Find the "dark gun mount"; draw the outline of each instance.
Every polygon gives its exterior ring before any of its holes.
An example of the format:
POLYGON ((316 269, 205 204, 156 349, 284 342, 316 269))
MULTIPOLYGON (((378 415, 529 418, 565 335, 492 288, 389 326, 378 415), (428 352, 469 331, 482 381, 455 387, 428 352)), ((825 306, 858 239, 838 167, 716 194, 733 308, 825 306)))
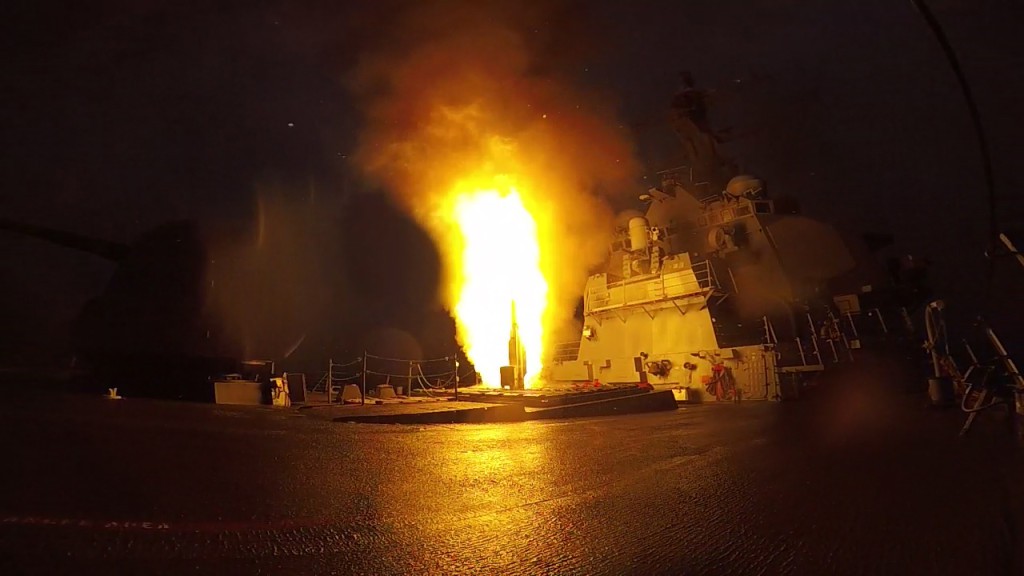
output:
POLYGON ((62 230, 15 221, 0 217, 0 230, 7 231, 48 242, 59 246, 85 252, 113 262, 119 262, 127 256, 131 249, 129 245, 82 235, 62 230))
POLYGON ((125 395, 203 401, 214 400, 208 378, 213 375, 238 371, 238 358, 217 334, 214 321, 206 312, 207 246, 196 225, 188 222, 167 223, 149 232, 130 245, 4 218, 0 220, 0 229, 92 255, 111 262, 115 269, 104 291, 88 302, 73 323, 71 336, 73 363, 83 374, 74 384, 77 389, 98 393, 114 387, 125 395))

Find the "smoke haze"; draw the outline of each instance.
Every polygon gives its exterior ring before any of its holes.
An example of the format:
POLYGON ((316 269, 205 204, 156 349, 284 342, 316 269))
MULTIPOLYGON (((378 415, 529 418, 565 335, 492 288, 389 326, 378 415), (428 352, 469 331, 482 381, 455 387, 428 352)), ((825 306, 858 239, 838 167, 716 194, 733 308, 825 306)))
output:
MULTIPOLYGON (((570 79, 571 62, 587 49, 586 35, 571 33, 572 27, 539 25, 553 20, 583 22, 581 6, 558 2, 525 9, 515 2, 468 3, 443 1, 411 4, 398 8, 357 66, 350 83, 366 117, 356 160, 365 174, 393 194, 441 246, 451 245, 449 228, 439 214, 449 193, 468 182, 492 182, 495 178, 510 177, 536 221, 542 248, 542 267, 549 283, 551 303, 546 324, 550 330, 570 320, 589 269, 604 258, 613 215, 602 198, 615 194, 632 194, 638 170, 631 143, 605 100, 576 89, 570 79), (541 29, 558 29, 559 36, 546 36, 541 29)), ((451 307, 454 294, 442 292, 443 304, 451 307)))

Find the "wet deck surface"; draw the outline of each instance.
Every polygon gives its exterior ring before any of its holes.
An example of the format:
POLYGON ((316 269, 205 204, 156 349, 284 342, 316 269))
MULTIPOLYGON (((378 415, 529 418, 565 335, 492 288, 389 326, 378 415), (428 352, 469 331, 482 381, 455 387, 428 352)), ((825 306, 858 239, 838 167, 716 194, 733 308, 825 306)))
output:
POLYGON ((474 402, 470 402, 447 400, 433 400, 420 402, 415 400, 394 400, 376 401, 368 399, 366 405, 352 404, 341 404, 306 406, 300 409, 302 415, 329 420, 333 420, 340 417, 370 415, 399 415, 413 413, 439 412, 459 410, 476 409, 487 407, 498 406, 497 404, 482 404, 474 402))
POLYGON ((926 409, 920 398, 876 389, 868 374, 807 402, 700 406, 662 413, 574 420, 501 424, 428 426, 340 424, 286 410, 71 398, 14 398, 0 406, 0 444, 6 468, 0 479, 0 573, 302 574, 1022 574, 1020 522, 1024 521, 1024 454, 1006 437, 999 414, 983 415, 973 437, 957 439, 960 415, 926 409))

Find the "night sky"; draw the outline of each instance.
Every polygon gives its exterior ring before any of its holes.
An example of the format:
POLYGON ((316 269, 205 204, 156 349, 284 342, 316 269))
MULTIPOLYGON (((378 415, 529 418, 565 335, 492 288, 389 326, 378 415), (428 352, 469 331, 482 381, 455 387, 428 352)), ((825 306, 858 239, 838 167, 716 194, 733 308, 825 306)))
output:
MULTIPOLYGON (((4 46, 2 217, 127 243, 168 220, 192 220, 207 228, 242 231, 254 227, 256 192, 270 187, 285 201, 316 202, 315 218, 338 223, 345 248, 323 249, 330 262, 310 260, 309 265, 370 269, 341 279, 347 310, 384 295, 399 303, 365 312, 355 325, 367 327, 379 311, 388 327, 429 304, 436 280, 436 260, 423 235, 403 221, 349 163, 361 131, 360 109, 348 90, 348 73, 406 3, 284 2, 181 2, 5 3, 4 46), (367 253, 406 258, 401 273, 367 253), (373 222, 383 212, 391 220, 373 222)), ((563 2, 544 8, 530 31, 550 56, 551 73, 583 91, 593 91, 616 102, 622 125, 632 136, 646 175, 673 166, 679 150, 665 120, 679 70, 690 69, 700 85, 714 90, 713 121, 736 135, 726 149, 745 169, 768 180, 770 193, 797 195, 805 212, 853 230, 894 232, 901 248, 933 259, 935 288, 963 310, 1009 306, 1020 319, 1020 305, 1007 298, 982 303, 988 221, 979 154, 963 99, 936 41, 909 1, 694 0, 683 2, 563 2)), ((1018 162, 1024 153, 1020 99, 1024 86, 1024 47, 1019 39, 1024 10, 1013 0, 932 0, 932 6, 958 52, 977 99, 993 151, 1002 225, 1024 243, 1024 206, 1018 162)), ((0 231, 0 322, 6 359, 62 348, 69 324, 87 300, 102 292, 115 267, 100 259, 0 231)), ((996 284, 1020 287, 1024 271, 1003 265, 996 284)), ((347 322, 343 314, 319 327, 321 332, 347 322)))

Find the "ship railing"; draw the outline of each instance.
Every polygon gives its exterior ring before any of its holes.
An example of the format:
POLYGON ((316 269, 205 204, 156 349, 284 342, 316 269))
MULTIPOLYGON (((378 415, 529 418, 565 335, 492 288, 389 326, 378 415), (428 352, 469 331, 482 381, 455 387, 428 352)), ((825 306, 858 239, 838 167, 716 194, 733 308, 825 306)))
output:
POLYGON ((552 360, 556 362, 567 362, 576 361, 579 356, 581 344, 581 340, 574 341, 560 343, 555 345, 552 357, 552 360))
POLYGON ((706 260, 692 264, 692 268, 695 277, 699 285, 705 289, 718 290, 720 287, 714 267, 706 260))
POLYGON ((459 382, 477 384, 479 376, 475 371, 461 366, 456 354, 439 358, 423 359, 400 358, 377 355, 364 351, 359 357, 342 360, 329 359, 327 371, 310 392, 319 392, 322 385, 328 404, 339 401, 345 386, 356 385, 360 393, 360 402, 364 403, 369 390, 381 385, 399 385, 405 394, 412 395, 418 387, 421 394, 430 395, 434 392, 454 387, 457 399, 459 382))
POLYGON ((708 261, 693 263, 691 269, 675 272, 669 272, 656 276, 620 281, 589 289, 586 298, 586 311, 595 311, 694 296, 713 292, 720 287, 713 269, 708 261))
POLYGON ((711 183, 706 181, 696 181, 693 167, 688 165, 683 165, 675 168, 661 171, 657 173, 661 177, 663 187, 667 187, 666 183, 673 183, 683 188, 689 194, 700 202, 705 205, 710 202, 719 199, 719 195, 711 190, 711 183))

